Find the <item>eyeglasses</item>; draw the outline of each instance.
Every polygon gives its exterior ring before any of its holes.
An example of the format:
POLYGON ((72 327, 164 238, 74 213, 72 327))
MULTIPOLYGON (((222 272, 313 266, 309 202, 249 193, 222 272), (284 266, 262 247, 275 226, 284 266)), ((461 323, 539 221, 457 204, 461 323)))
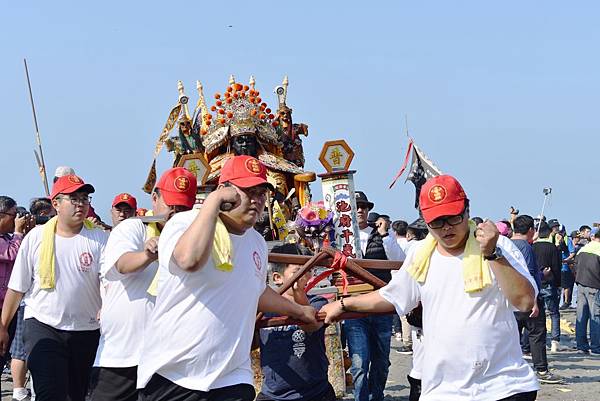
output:
POLYGON ((91 201, 92 198, 89 196, 75 198, 64 196, 60 196, 59 199, 69 200, 70 201, 72 205, 89 205, 91 201))
POLYGON ((452 216, 445 217, 441 217, 434 220, 427 224, 431 229, 439 229, 443 228, 446 223, 450 226, 455 226, 463 222, 464 218, 464 212, 460 214, 452 216))

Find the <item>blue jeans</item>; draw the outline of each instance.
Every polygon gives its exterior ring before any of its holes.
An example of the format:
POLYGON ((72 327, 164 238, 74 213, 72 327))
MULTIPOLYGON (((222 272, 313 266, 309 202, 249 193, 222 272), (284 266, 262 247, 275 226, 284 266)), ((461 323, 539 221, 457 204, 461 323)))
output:
POLYGON ((560 341, 560 314, 559 309, 560 297, 560 293, 558 289, 552 284, 543 284, 540 294, 544 301, 547 315, 550 316, 551 322, 551 339, 555 341, 560 341))
POLYGON ((600 354, 600 290, 595 288, 588 287, 577 284, 578 288, 577 305, 576 336, 577 349, 585 351, 590 351, 594 353, 600 354), (590 342, 588 342, 587 332, 588 324, 588 320, 590 329, 590 342))
POLYGON ((344 328, 352 364, 350 371, 353 377, 354 387, 354 401, 383 401, 383 392, 386 384, 390 363, 389 358, 392 323, 393 318, 390 314, 384 316, 371 316, 359 319, 352 319, 344 321, 344 328))

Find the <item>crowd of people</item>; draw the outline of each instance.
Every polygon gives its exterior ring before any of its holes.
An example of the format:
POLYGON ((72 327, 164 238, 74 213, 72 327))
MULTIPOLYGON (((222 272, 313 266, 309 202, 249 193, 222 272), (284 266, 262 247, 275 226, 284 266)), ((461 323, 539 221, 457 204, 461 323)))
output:
MULTIPOLYGON (((407 378, 411 388, 410 400, 536 400, 539 383, 562 383, 548 368, 547 352, 561 352, 560 311, 577 305, 576 341, 578 353, 600 355, 600 230, 584 225, 569 235, 557 219, 536 219, 512 209, 510 218, 495 223, 470 216, 470 201, 458 180, 448 175, 433 177, 422 186, 419 198, 420 218, 411 224, 375 213, 375 205, 364 192, 355 191, 361 258, 404 261, 400 271, 368 270, 387 285, 378 290, 336 300, 304 292, 311 273, 304 275, 282 295, 276 291, 302 267, 295 264, 268 263, 268 245, 255 228, 273 186, 267 181, 265 165, 251 156, 234 156, 223 166, 217 187, 204 201, 201 208, 195 208, 197 182, 194 175, 182 167, 165 170, 151 193, 151 209, 140 209, 134 196, 122 192, 112 200, 110 225, 101 221, 90 204, 95 188, 66 167, 57 169, 50 197, 34 199, 26 211, 8 196, 0 196, 0 349, 2 366, 9 362, 13 380, 13 399, 21 401, 31 397, 25 386, 26 371, 30 371, 37 400, 246 400, 334 400, 336 395, 328 377, 328 363, 324 341, 326 325, 339 321, 346 312, 366 313, 365 317, 343 320, 343 341, 347 344, 355 401, 382 400, 389 372, 391 343, 399 341, 398 352, 412 354, 413 366, 407 378), (257 336, 264 382, 256 395, 250 357, 257 314, 289 316, 302 324, 260 329, 257 336), (551 319, 550 342, 547 348, 546 315, 551 319), (324 312, 324 320, 317 320, 317 311, 324 312)), ((311 250, 297 243, 277 244, 271 252, 311 256, 311 250)))

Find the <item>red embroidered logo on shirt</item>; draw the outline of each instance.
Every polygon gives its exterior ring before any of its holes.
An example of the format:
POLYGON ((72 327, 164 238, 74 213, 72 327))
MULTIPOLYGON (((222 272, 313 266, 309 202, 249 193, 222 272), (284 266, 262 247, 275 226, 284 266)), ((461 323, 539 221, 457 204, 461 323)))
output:
POLYGON ((89 272, 90 270, 90 266, 92 265, 93 261, 93 257, 90 253, 86 252, 84 252, 79 256, 79 260, 80 264, 79 271, 85 272, 89 272))

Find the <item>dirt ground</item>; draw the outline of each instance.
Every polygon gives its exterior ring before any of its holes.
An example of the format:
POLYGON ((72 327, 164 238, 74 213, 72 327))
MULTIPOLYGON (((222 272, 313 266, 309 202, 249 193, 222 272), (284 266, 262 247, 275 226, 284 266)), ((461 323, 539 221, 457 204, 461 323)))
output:
MULTIPOLYGON (((600 401, 600 356, 586 356, 578 355, 573 349, 554 354, 548 353, 548 357, 551 371, 565 379, 565 384, 557 385, 543 385, 538 395, 538 401, 600 401)), ((385 399, 389 401, 407 401, 409 392, 406 376, 411 366, 411 356, 400 354, 395 351, 399 343, 392 339, 391 364, 390 372, 385 392, 385 399)), ((1 383, 2 393, 1 401, 11 401, 12 387, 9 375, 3 374, 1 383)), ((574 335, 566 333, 563 329, 561 340, 562 345, 568 347, 574 347, 574 335)), ((561 316, 567 323, 574 324, 576 311, 572 310, 561 311, 561 316)), ((351 395, 344 400, 352 400, 351 395)))

